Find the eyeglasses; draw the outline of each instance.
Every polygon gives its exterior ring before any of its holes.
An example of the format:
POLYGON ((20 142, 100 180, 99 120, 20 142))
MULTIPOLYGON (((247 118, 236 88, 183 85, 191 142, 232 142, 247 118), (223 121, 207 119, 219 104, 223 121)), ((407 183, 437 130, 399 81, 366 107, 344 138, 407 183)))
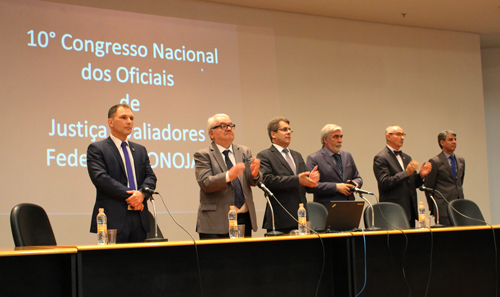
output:
POLYGON ((292 128, 284 127, 286 128, 281 128, 276 130, 276 132, 279 131, 283 131, 281 132, 287 133, 289 130, 291 134, 292 133, 294 132, 290 129, 292 128))
POLYGON ((230 128, 234 130, 235 128, 235 124, 222 124, 224 123, 221 124, 217 126, 212 127, 211 129, 221 128, 223 130, 228 130, 226 129, 230 128))
POLYGON ((406 137, 406 133, 401 133, 397 132, 399 133, 387 133, 390 135, 396 135, 398 137, 406 137))

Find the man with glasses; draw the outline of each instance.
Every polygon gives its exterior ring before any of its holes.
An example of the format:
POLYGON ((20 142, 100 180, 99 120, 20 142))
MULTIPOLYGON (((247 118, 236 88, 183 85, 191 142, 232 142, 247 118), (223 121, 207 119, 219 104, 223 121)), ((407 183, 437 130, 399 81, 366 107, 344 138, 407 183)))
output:
MULTIPOLYGON (((425 187, 439 191, 440 194, 433 194, 439 211, 439 223, 448 226, 451 224, 448 216, 448 203, 456 199, 464 199, 463 186, 465 171, 465 161, 463 157, 454 154, 457 145, 456 138, 456 133, 450 130, 443 130, 438 135, 438 143, 442 152, 428 161, 432 164, 432 171, 426 176, 425 187), (442 194, 445 199, 441 196, 442 194)), ((429 192, 426 192, 430 213, 436 217, 435 205, 429 196, 429 192)))
MULTIPOLYGON (((290 123, 286 118, 280 117, 276 117, 269 123, 267 128, 269 137, 272 143, 271 147, 260 152, 256 157, 261 160, 261 171, 263 175, 263 182, 279 201, 281 205, 274 199, 270 198, 274 213, 276 231, 282 232, 286 234, 298 227, 297 218, 297 212, 300 203, 303 203, 305 208, 307 201, 305 195, 307 186, 311 188, 317 187, 319 179, 319 173, 316 168, 309 172, 303 159, 301 154, 288 148, 290 144, 292 131, 290 127, 290 123), (289 212, 293 217, 288 214, 289 212)), ((269 207, 267 204, 264 219, 263 226, 268 232, 272 230, 272 215, 269 207)))
POLYGON ((235 126, 227 114, 217 114, 208 119, 208 132, 212 142, 209 147, 199 150, 194 154, 196 179, 200 187, 200 202, 197 219, 196 230, 199 234, 200 239, 229 238, 228 213, 231 205, 236 205, 238 216, 238 224, 245 224, 245 237, 251 237, 251 231, 257 231, 256 214, 251 188, 263 179, 259 171, 260 165, 260 159, 252 158, 252 154, 249 148, 241 145, 233 144, 235 133, 235 126))
POLYGON ((359 174, 355 163, 351 154, 341 149, 343 141, 342 127, 332 124, 327 124, 322 129, 320 133, 321 142, 323 146, 320 150, 308 156, 307 161, 308 170, 312 170, 317 166, 320 173, 320 179, 316 188, 308 188, 308 192, 313 193, 315 202, 322 203, 328 210, 330 207, 330 201, 355 200, 353 193, 350 189, 353 187, 361 188, 363 181, 359 174))
POLYGON ((424 183, 423 178, 432 170, 432 165, 428 162, 423 163, 418 174, 417 171, 419 164, 408 155, 399 150, 403 145, 406 135, 401 127, 397 126, 389 126, 386 130, 386 140, 387 146, 374 157, 373 169, 378 185, 380 202, 392 202, 401 205, 405 211, 411 227, 415 227, 415 221, 418 217, 417 212, 417 197, 416 188, 420 187, 424 183))

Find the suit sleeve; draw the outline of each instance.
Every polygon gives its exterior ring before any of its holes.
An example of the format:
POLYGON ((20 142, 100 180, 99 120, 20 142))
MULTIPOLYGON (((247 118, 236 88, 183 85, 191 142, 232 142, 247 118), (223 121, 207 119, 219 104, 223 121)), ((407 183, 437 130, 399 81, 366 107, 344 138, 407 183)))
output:
POLYGON ((359 174, 357 167, 351 155, 351 159, 353 163, 353 174, 352 181, 356 182, 358 184, 358 188, 361 188, 363 184, 363 180, 359 174))
MULTIPOLYGON (((143 181, 141 185, 138 187, 138 191, 139 190, 146 187, 153 190, 156 189, 156 185, 157 179, 155 174, 150 164, 150 160, 146 149, 144 147, 144 156, 145 156, 142 164, 140 164, 142 169, 143 167, 145 171, 145 176, 143 181)), ((145 196, 145 200, 149 199, 152 195, 151 194, 142 192, 145 196)))
MULTIPOLYGON (((432 164, 432 169, 430 173, 426 175, 424 184, 426 188, 429 188, 434 190, 436 186, 437 175, 438 171, 438 165, 437 165, 435 160, 431 158, 428 162, 432 164)), ((430 193, 426 192, 425 193, 426 199, 428 204, 429 210, 431 214, 434 214, 434 203, 430 197, 430 193)))
POLYGON ((465 173, 465 159, 463 158, 461 158, 463 165, 463 171, 461 181, 461 185, 463 185, 465 173))
POLYGON ((94 144, 90 144, 87 151, 87 166, 90 178, 98 191, 102 192, 108 196, 120 200, 124 200, 131 196, 125 192, 130 190, 130 189, 109 175, 101 148, 94 144))
POLYGON ((221 190, 226 189, 230 186, 226 182, 226 172, 222 172, 214 174, 210 157, 208 152, 199 152, 199 151, 194 154, 195 164, 195 172, 196 178, 201 190, 208 193, 215 192, 221 190))
POLYGON ((378 182, 380 192, 381 191, 386 191, 396 186, 402 182, 408 179, 409 177, 406 171, 404 170, 395 174, 396 175, 391 175, 391 173, 388 162, 384 157, 377 155, 374 159, 374 163, 373 168, 375 176, 378 182))
POLYGON ((320 173, 320 179, 317 187, 313 188, 306 187, 306 191, 309 193, 322 194, 328 194, 335 195, 337 192, 337 183, 332 181, 330 182, 323 181, 326 177, 324 168, 321 167, 324 166, 330 166, 327 164, 318 164, 316 157, 311 156, 310 154, 307 158, 307 163, 308 171, 312 171, 317 164, 318 166, 318 170, 320 173))
POLYGON ((245 166, 245 177, 247 181, 250 186, 256 186, 258 182, 262 182, 263 178, 262 177, 263 175, 260 169, 257 177, 252 176, 250 167, 253 160, 252 154, 250 150, 251 149, 247 149, 245 153, 243 155, 245 166))
MULTIPOLYGON (((257 156, 261 161, 260 171, 263 176, 263 183, 272 191, 280 191, 285 190, 289 191, 294 189, 299 190, 300 187, 298 175, 279 175, 278 171, 273 168, 272 160, 269 158, 274 158, 267 153, 260 152, 257 156)), ((275 163, 280 161, 278 160, 274 160, 275 163)))

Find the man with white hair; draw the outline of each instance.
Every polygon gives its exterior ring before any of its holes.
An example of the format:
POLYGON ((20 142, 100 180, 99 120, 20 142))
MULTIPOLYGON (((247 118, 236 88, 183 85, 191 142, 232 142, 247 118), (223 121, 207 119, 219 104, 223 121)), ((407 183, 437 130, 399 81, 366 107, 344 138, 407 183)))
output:
POLYGON ((320 150, 312 154, 307 157, 307 164, 309 171, 312 171, 316 165, 320 174, 320 179, 316 188, 307 188, 309 193, 313 193, 314 201, 323 204, 328 210, 331 201, 354 200, 355 198, 351 189, 352 187, 361 188, 363 181, 360 176, 353 158, 349 152, 341 150, 343 141, 342 127, 332 124, 327 124, 322 129, 320 133, 321 142, 323 146, 320 150))
POLYGON ((262 175, 259 171, 260 165, 260 160, 253 157, 249 148, 241 145, 234 144, 235 126, 227 114, 216 114, 208 119, 208 132, 212 142, 209 147, 199 150, 194 154, 196 179, 200 187, 200 202, 197 220, 196 229, 201 239, 229 238, 228 213, 231 205, 236 205, 238 216, 238 224, 245 224, 245 237, 251 237, 251 231, 257 231, 256 214, 251 187, 262 181, 262 175))
POLYGON ((417 173, 419 163, 415 161, 408 155, 404 153, 400 150, 403 145, 406 135, 401 127, 393 125, 386 128, 386 147, 374 157, 373 169, 378 185, 380 202, 392 202, 401 205, 405 211, 411 227, 415 227, 415 221, 418 217, 417 212, 417 196, 416 189, 423 185, 425 176, 431 171, 432 165, 428 162, 424 162, 420 168, 420 172, 417 173))

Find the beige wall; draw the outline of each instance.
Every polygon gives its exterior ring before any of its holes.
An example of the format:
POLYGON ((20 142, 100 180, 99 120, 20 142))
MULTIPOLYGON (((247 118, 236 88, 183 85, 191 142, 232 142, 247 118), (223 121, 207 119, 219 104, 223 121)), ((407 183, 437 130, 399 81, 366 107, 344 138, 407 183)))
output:
POLYGON ((500 48, 488 48, 482 50, 483 79, 486 123, 489 173, 490 207, 492 223, 500 223, 500 195, 497 182, 500 180, 500 174, 497 168, 500 166, 500 156, 499 152, 500 142, 500 131, 499 133, 500 122, 500 48))
MULTIPOLYGON (((454 129, 458 135, 458 147, 456 153, 465 157, 467 164, 465 182, 465 197, 476 201, 482 209, 487 221, 491 220, 489 205, 488 164, 479 36, 475 34, 403 27, 242 8, 194 1, 145 1, 115 0, 111 1, 85 1, 88 6, 175 17, 234 24, 242 31, 247 26, 270 28, 274 31, 278 90, 266 88, 266 84, 258 80, 259 67, 255 67, 256 76, 242 77, 243 123, 238 123, 246 138, 236 138, 236 142, 250 146, 255 155, 270 145, 266 132, 266 124, 273 116, 283 115, 290 119, 294 131, 291 148, 301 152, 304 158, 320 148, 319 131, 327 123, 334 123, 343 127, 344 137, 344 149, 352 153, 364 182, 363 189, 378 192, 372 169, 373 156, 385 146, 384 129, 391 124, 401 125, 408 135, 403 150, 421 163, 440 152, 436 138, 441 129, 454 129)), ((91 209, 82 209, 82 214, 70 217, 56 214, 50 216, 59 244, 95 244, 95 236, 88 233, 91 209)), ((188 240, 189 236, 173 223, 157 198, 157 207, 161 212, 159 222, 164 235, 171 240, 188 240)), ((196 212, 173 214, 178 222, 196 238, 195 228, 196 212)), ((258 226, 262 225, 264 198, 259 189, 253 189, 258 210, 258 226)), ((9 227, 0 230, 0 246, 13 246, 9 227)), ((170 199, 192 199, 193 203, 197 203, 196 197, 164 197, 168 206, 170 199)), ((8 214, 0 216, 2 226, 9 226, 8 214)), ((161 181, 163 187, 179 187, 184 185, 169 185, 167 181, 161 181)), ((78 4, 82 1, 68 0, 55 2, 78 4)), ((419 200, 424 201, 424 195, 419 192, 419 200)), ((257 235, 264 234, 260 229, 257 235)))

